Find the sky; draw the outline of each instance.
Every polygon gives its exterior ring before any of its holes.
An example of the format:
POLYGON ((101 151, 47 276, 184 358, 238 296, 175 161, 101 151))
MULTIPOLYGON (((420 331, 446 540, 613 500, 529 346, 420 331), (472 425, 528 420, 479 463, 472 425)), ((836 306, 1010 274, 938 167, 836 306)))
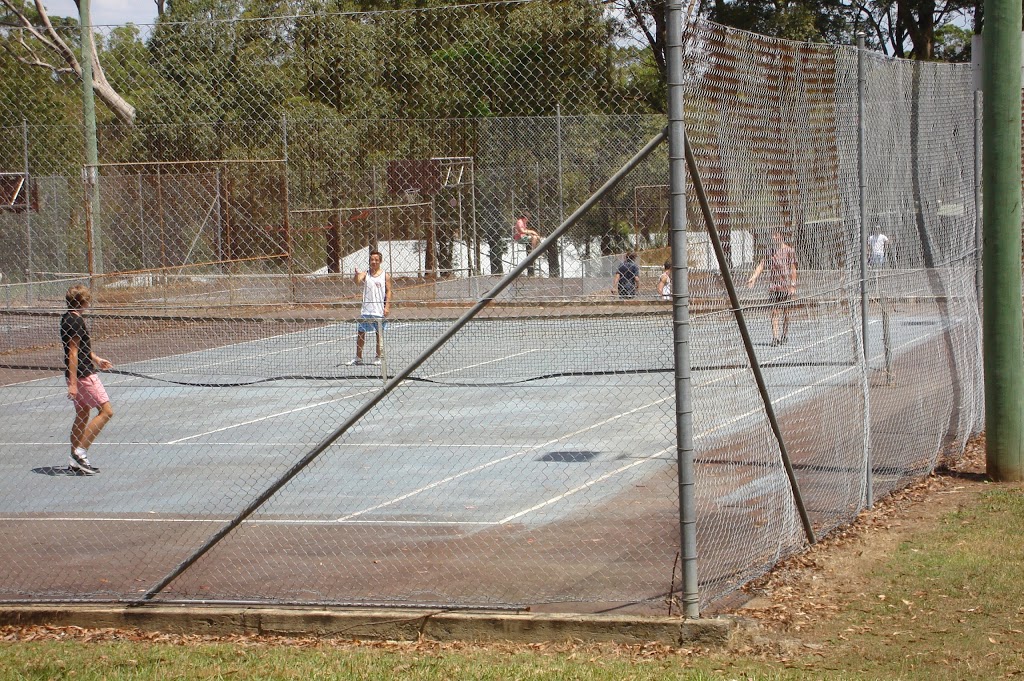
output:
MULTIPOLYGON (((153 0, 90 0, 91 23, 96 26, 105 25, 118 25, 127 23, 144 24, 155 23, 157 15, 156 6, 153 0)), ((43 0, 43 4, 50 14, 61 16, 78 16, 78 9, 73 0, 43 0)))

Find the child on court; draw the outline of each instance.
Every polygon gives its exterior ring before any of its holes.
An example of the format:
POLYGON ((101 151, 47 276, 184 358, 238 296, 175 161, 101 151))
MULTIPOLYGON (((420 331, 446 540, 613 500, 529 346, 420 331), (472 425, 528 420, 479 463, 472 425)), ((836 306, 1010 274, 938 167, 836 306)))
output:
POLYGON ((664 264, 664 270, 657 284, 657 290, 662 300, 672 300, 672 265, 671 261, 666 261, 664 264))
POLYGON ((60 321, 60 336, 64 351, 65 371, 68 399, 74 403, 75 414, 70 437, 71 450, 69 467, 72 472, 81 475, 92 475, 99 472, 99 468, 91 463, 87 454, 89 447, 112 417, 113 411, 107 394, 96 371, 112 369, 112 362, 97 355, 92 351, 89 331, 82 314, 92 300, 89 289, 83 285, 75 285, 68 290, 66 296, 67 310, 60 321), (91 410, 98 409, 98 414, 90 419, 91 410))
POLYGON ((390 275, 381 269, 382 255, 377 251, 371 251, 369 259, 369 270, 365 272, 355 269, 354 282, 363 285, 361 315, 357 330, 356 355, 349 365, 364 365, 363 354, 366 333, 372 331, 376 334, 376 354, 372 365, 380 365, 383 352, 382 333, 385 325, 384 318, 389 314, 392 291, 390 275))

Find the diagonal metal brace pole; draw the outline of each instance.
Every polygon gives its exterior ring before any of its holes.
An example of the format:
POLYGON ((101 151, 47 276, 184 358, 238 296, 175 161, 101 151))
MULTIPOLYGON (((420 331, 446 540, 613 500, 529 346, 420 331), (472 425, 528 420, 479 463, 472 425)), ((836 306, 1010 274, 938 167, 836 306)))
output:
POLYGON ((685 148, 686 162, 715 253, 730 302, 757 387, 763 402, 766 415, 778 444, 782 460, 807 539, 810 544, 816 544, 816 538, 806 508, 773 406, 762 371, 753 346, 722 245, 698 171, 688 139, 686 137, 685 148))
POLYGON ((257 510, 286 484, 320 455, 404 381, 528 268, 532 266, 542 253, 577 222, 625 177, 668 138, 664 129, 655 136, 560 225, 549 235, 523 260, 457 320, 414 360, 390 380, 374 395, 364 403, 324 440, 305 455, 252 501, 230 521, 214 534, 131 605, 144 605, 165 588, 257 510))

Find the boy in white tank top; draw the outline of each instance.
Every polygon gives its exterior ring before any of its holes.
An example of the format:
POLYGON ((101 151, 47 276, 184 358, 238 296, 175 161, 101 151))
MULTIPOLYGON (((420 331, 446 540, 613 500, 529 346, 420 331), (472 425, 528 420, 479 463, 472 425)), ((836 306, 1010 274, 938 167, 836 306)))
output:
POLYGON ((376 336, 376 354, 372 364, 380 366, 383 349, 382 331, 385 327, 384 318, 389 314, 392 290, 390 275, 381 269, 382 255, 377 251, 371 251, 369 259, 369 270, 365 272, 356 269, 354 279, 357 284, 363 284, 363 291, 360 321, 358 325, 356 345, 356 356, 348 365, 364 365, 363 354, 366 333, 372 331, 376 336))

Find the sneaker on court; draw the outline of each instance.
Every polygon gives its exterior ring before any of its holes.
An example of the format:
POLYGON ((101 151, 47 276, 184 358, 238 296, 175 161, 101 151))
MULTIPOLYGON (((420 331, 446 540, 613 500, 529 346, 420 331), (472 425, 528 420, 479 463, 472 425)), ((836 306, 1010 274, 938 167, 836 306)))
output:
POLYGON ((356 366, 363 365, 364 363, 362 359, 363 358, 356 357, 351 360, 346 364, 349 366, 356 366))
POLYGON ((372 360, 372 365, 376 366, 380 366, 382 362, 381 357, 377 357, 372 360))
POLYGON ((93 466, 85 456, 80 456, 74 453, 71 453, 69 461, 69 466, 72 471, 86 475, 91 475, 100 472, 98 467, 93 466))

